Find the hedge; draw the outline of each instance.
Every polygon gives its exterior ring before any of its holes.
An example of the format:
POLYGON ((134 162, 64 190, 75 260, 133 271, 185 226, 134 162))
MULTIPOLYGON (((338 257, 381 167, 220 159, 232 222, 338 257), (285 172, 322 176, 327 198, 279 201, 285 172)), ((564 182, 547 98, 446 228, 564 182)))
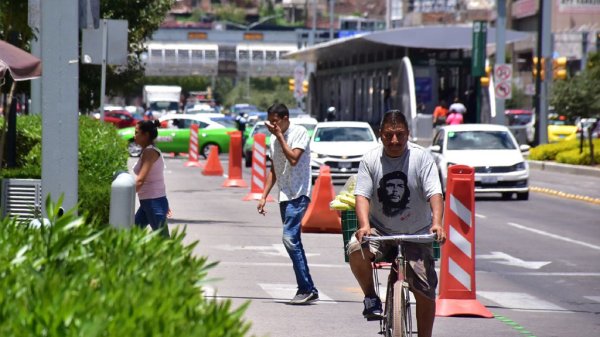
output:
POLYGON ((194 257, 192 252, 197 243, 185 246, 182 241, 184 232, 176 232, 171 239, 164 240, 157 232, 150 233, 142 229, 122 230, 87 225, 82 217, 75 216, 72 210, 57 218, 58 206, 46 201, 46 208, 51 225, 38 228, 5 218, 0 220, 0 290, 0 336, 59 336, 63 337, 164 336, 242 337, 251 327, 242 317, 248 303, 233 310, 231 300, 217 300, 204 297, 201 291, 209 269, 215 265, 203 257, 194 257))
MULTIPOLYGON (((548 161, 552 161, 557 160, 557 154, 564 152, 569 152, 575 150, 579 153, 580 144, 580 140, 574 140, 570 141, 565 141, 556 143, 546 144, 540 145, 530 150, 529 159, 533 160, 548 161)), ((596 154, 597 149, 600 149, 600 139, 596 139, 593 141, 594 145, 595 152, 596 154)), ((586 140, 584 143, 584 149, 587 149, 588 155, 589 157, 589 142, 586 140)))
MULTIPOLYGON (((556 155, 556 162, 575 165, 591 165, 591 158, 590 151, 589 147, 585 147, 581 154, 579 148, 566 151, 560 153, 556 155)), ((594 144, 594 161, 596 165, 600 163, 600 144, 598 145, 594 144)))
MULTIPOLYGON (((79 212, 89 214, 100 223, 108 223, 110 199, 110 189, 114 173, 120 170, 126 170, 128 155, 125 142, 117 134, 117 130, 111 125, 107 123, 101 123, 88 117, 82 116, 79 120, 78 189, 78 197, 80 204, 79 212)), ((18 116, 17 123, 17 167, 10 169, 1 169, 0 178, 28 178, 37 179, 41 178, 42 148, 42 120, 40 115, 18 116)))

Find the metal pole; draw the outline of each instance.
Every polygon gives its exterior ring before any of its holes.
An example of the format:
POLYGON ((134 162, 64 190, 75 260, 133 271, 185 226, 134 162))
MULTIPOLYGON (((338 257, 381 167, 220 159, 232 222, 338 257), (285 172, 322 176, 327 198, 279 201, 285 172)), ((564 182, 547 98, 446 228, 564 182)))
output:
POLYGON ((78 0, 61 0, 59 1, 41 1, 41 37, 42 59, 44 70, 42 81, 42 198, 49 196, 56 202, 60 196, 64 195, 63 206, 66 210, 76 206, 78 201, 78 92, 79 63, 78 42, 78 0))
POLYGON ((316 34, 317 12, 317 2, 316 0, 312 0, 312 24, 311 33, 309 39, 309 46, 311 46, 315 44, 316 34))
MULTIPOLYGON (((497 0, 497 12, 495 36, 496 44, 495 42, 496 50, 496 65, 501 65, 505 64, 505 45, 506 15, 506 0, 497 0)), ((494 124, 504 125, 505 123, 504 117, 505 111, 505 100, 501 98, 496 97, 496 115, 493 117, 491 122, 494 124)), ((496 83, 496 80, 493 82, 496 83)))
POLYGON ((329 13, 330 19, 329 36, 330 40, 333 40, 334 38, 334 4, 335 0, 329 0, 329 13))
POLYGON ((551 12, 552 4, 541 0, 540 9, 542 13, 541 17, 542 21, 541 26, 542 26, 541 33, 541 48, 542 62, 545 62, 545 70, 546 72, 544 80, 541 84, 539 100, 540 100, 540 112, 538 122, 540 126, 539 135, 539 144, 545 144, 548 142, 547 133, 548 105, 548 89, 552 79, 552 62, 551 58, 552 50, 551 46, 552 42, 551 21, 551 12))
POLYGON ((587 62, 588 42, 588 36, 589 32, 585 31, 587 32, 582 32, 582 54, 581 61, 580 70, 583 71, 585 70, 587 62))
POLYGON ((386 30, 390 30, 392 28, 391 25, 392 0, 386 0, 386 16, 385 18, 386 30))
POLYGON ((102 55, 101 76, 101 80, 100 103, 100 120, 104 122, 104 116, 105 118, 104 111, 105 94, 106 86, 106 77, 107 55, 108 34, 107 27, 107 20, 103 19, 101 24, 102 34, 102 55))

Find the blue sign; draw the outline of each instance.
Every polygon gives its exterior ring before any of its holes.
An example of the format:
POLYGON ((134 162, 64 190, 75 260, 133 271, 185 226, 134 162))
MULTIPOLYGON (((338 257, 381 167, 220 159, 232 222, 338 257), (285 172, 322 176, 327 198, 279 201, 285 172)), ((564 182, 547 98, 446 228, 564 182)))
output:
POLYGON ((428 77, 416 77, 415 80, 415 89, 417 101, 419 103, 428 103, 432 101, 432 79, 428 77))

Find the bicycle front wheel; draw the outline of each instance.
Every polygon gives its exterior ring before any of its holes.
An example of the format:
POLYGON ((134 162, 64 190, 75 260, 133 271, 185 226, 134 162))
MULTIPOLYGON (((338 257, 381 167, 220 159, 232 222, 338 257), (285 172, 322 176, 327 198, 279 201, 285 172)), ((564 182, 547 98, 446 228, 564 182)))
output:
POLYGON ((402 284, 404 283, 399 281, 394 284, 393 295, 393 314, 391 322, 391 337, 410 337, 412 333, 412 327, 408 288, 408 287, 402 284))

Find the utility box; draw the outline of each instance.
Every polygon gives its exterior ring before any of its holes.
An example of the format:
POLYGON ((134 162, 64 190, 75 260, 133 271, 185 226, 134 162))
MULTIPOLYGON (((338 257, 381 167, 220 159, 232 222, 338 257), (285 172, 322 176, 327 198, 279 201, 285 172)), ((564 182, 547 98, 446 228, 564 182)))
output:
POLYGON ((113 227, 120 228, 131 228, 134 223, 135 195, 135 180, 132 175, 126 172, 121 172, 116 174, 111 186, 111 194, 110 205, 109 222, 113 227))
POLYGON ((41 179, 3 179, 1 187, 2 195, 0 207, 2 216, 18 217, 20 219, 30 221, 34 218, 41 216, 42 206, 42 202, 41 179))

